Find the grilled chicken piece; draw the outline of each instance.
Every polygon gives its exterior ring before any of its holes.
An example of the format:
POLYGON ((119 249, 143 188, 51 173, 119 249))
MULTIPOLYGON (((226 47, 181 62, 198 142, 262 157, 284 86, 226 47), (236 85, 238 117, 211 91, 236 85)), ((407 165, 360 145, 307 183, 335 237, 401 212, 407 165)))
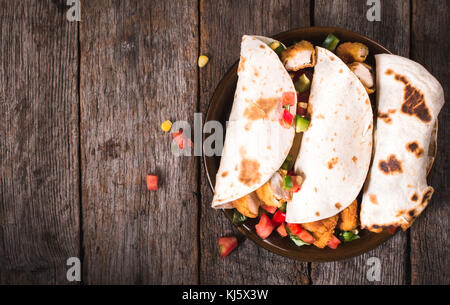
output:
POLYGON ((314 66, 316 62, 315 50, 313 45, 307 41, 303 40, 286 49, 282 52, 281 57, 283 63, 285 67, 288 71, 297 71, 301 69, 314 66))
POLYGON ((335 216, 309 223, 305 223, 301 224, 303 228, 307 230, 312 233, 312 234, 315 239, 314 245, 319 248, 323 248, 327 246, 328 241, 330 241, 334 233, 334 230, 337 224, 339 217, 340 216, 336 215, 335 216))
POLYGON ((374 93, 375 89, 375 79, 372 67, 364 63, 359 62, 355 62, 351 64, 350 63, 349 67, 352 72, 357 76, 365 88, 368 94, 374 93))
POLYGON ((280 173, 276 172, 267 183, 266 183, 258 189, 257 188, 256 193, 260 200, 266 205, 276 207, 280 207, 285 202, 291 199, 291 192, 283 188, 282 184, 283 178, 280 173))
POLYGON ((342 211, 339 215, 340 216, 339 223, 339 229, 343 231, 350 231, 356 229, 358 224, 357 205, 357 200, 355 199, 352 203, 352 204, 342 211))
POLYGON ((256 218, 258 215, 259 207, 261 204, 261 202, 255 192, 253 192, 232 202, 232 205, 242 214, 250 218, 256 218))
POLYGON ((355 42, 347 42, 340 44, 336 51, 337 56, 341 59, 346 63, 359 62, 364 62, 367 57, 369 53, 369 50, 367 46, 361 43, 355 42))

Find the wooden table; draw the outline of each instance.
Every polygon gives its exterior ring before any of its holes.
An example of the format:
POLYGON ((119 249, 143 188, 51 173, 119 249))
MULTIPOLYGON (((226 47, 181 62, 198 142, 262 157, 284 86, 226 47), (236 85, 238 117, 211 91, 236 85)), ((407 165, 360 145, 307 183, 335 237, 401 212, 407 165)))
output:
POLYGON ((265 0, 81 1, 81 22, 69 22, 66 18, 66 1, 12 1, 0 0, 0 283, 66 284, 66 259, 79 256, 82 264, 82 283, 89 284, 435 284, 449 284, 448 236, 450 140, 450 105, 446 103, 439 117, 439 149, 432 181, 436 191, 429 206, 408 232, 396 234, 390 241, 364 255, 343 261, 328 263, 303 263, 275 255, 248 241, 243 242, 235 252, 224 260, 219 257, 216 244, 219 237, 236 231, 223 214, 210 208, 212 196, 200 157, 174 157, 170 152, 171 136, 160 131, 160 123, 165 120, 186 120, 192 124, 195 112, 205 114, 214 89, 225 72, 239 57, 240 38, 244 34, 272 35, 289 29, 312 26, 338 26, 361 33, 379 42, 397 54, 409 57, 421 63, 439 79, 449 97, 449 58, 450 2, 445 0, 381 1, 381 22, 368 22, 365 14, 370 7, 362 0, 265 0), (382 260, 381 282, 369 282, 366 277, 368 257, 382 260), (154 193, 146 190, 145 177, 149 171, 160 176, 160 189, 154 193), (211 60, 205 68, 197 69, 198 54, 208 54, 211 60))

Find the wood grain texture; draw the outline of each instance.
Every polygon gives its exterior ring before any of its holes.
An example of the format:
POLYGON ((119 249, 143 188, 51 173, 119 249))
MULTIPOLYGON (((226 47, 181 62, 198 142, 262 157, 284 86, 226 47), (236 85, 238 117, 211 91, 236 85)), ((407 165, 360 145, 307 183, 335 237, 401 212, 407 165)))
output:
MULTIPOLYGON (((409 57, 410 17, 409 1, 381 1, 381 22, 369 22, 366 17, 367 8, 366 1, 352 0, 339 0, 333 1, 315 0, 314 21, 316 26, 334 26, 344 28, 364 35, 380 43, 396 54, 409 57)), ((337 262, 317 264, 312 264, 311 271, 311 276, 313 284, 404 284, 408 282, 409 263, 407 243, 407 233, 399 232, 387 242, 373 250, 359 257, 337 262), (366 275, 369 266, 366 266, 367 259, 374 256, 379 257, 382 267, 381 282, 368 282, 366 275)))
MULTIPOLYGON (((201 22, 200 21, 201 35, 200 52, 210 55, 210 62, 206 67, 200 70, 200 111, 205 114, 214 90, 221 78, 232 64, 239 59, 240 42, 243 34, 253 34, 269 36, 284 31, 298 27, 309 26, 309 1, 266 0, 252 1, 235 0, 231 1, 216 1, 202 0, 200 4, 201 22)), ((201 243, 200 284, 309 284, 308 264, 278 256, 260 247, 248 240, 242 241, 237 249, 224 260, 220 258, 217 248, 217 242, 218 238, 225 235, 238 233, 222 212, 211 208, 212 193, 202 165, 201 188, 201 200, 200 239, 201 243)))
POLYGON ((84 243, 84 282, 90 284, 196 284, 198 279, 197 218, 198 204, 196 195, 198 175, 198 159, 191 157, 176 157, 170 152, 171 135, 161 132, 160 125, 166 119, 192 121, 197 102, 197 81, 198 25, 197 6, 187 1, 87 1, 83 3, 83 15, 80 29, 81 51, 81 104, 82 192, 84 243), (156 192, 151 192, 146 189, 145 177, 148 172, 159 175, 160 189, 156 192))
POLYGON ((450 247, 448 234, 449 230, 450 186, 449 174, 450 170, 450 127, 448 123, 450 119, 450 106, 448 102, 450 77, 448 55, 450 51, 450 44, 448 40, 448 34, 450 30, 450 20, 444 12, 450 12, 450 1, 442 0, 429 1, 413 0, 412 39, 411 58, 425 66, 440 82, 444 89, 447 100, 439 116, 438 147, 438 152, 434 167, 431 184, 436 189, 431 201, 426 209, 411 228, 411 278, 412 284, 450 284, 450 279, 448 251, 450 247))
POLYGON ((66 260, 70 257, 79 255, 78 137, 78 104, 77 81, 78 66, 77 41, 77 25, 66 20, 64 10, 49 1, 41 1, 31 4, 26 2, 0 1, 0 8, 0 280, 0 284, 68 284, 66 260))

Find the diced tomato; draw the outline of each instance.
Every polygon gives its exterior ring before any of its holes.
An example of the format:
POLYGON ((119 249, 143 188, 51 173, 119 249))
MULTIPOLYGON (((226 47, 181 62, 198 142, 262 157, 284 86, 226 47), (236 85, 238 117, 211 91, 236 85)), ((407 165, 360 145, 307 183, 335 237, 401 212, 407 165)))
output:
POLYGON ((158 188, 158 176, 148 174, 146 178, 147 189, 150 190, 157 190, 158 188))
POLYGON ((300 185, 298 179, 302 179, 301 178, 300 176, 292 176, 293 185, 293 189, 292 187, 291 192, 295 193, 299 191, 301 188, 301 183, 300 185))
POLYGON ((180 131, 176 132, 173 132, 172 135, 180 150, 184 148, 185 147, 192 147, 193 144, 192 141, 183 134, 183 130, 181 128, 180 131))
POLYGON ((286 223, 287 226, 289 230, 292 234, 296 235, 302 232, 303 230, 300 224, 290 223, 286 223))
POLYGON ((282 97, 282 106, 288 105, 293 106, 295 105, 295 92, 283 92, 282 97))
POLYGON ((268 213, 273 214, 276 212, 277 208, 272 206, 265 205, 261 205, 261 208, 268 212, 268 213))
POLYGON ((302 230, 301 232, 296 235, 303 241, 307 243, 308 243, 312 244, 315 240, 313 236, 307 231, 306 230, 302 230))
POLYGON ((288 110, 284 109, 282 117, 285 122, 290 125, 291 125, 293 121, 294 115, 289 112, 288 110))
POLYGON ((272 218, 272 223, 277 226, 285 222, 286 214, 280 210, 279 211, 278 209, 272 218))
POLYGON ((270 236, 270 235, 273 231, 275 228, 274 224, 271 221, 267 215, 263 213, 258 224, 255 226, 256 232, 259 237, 263 239, 265 239, 270 236))
POLYGON ((279 226, 278 226, 276 230, 281 237, 285 237, 287 236, 287 232, 285 226, 285 224, 283 223, 279 226))
POLYGON ((392 227, 388 227, 387 230, 389 233, 393 235, 393 233, 394 235, 397 229, 397 227, 395 226, 390 226, 392 227))
POLYGON ((238 242, 236 237, 232 236, 228 237, 223 237, 219 238, 218 242, 219 250, 221 257, 224 258, 228 255, 238 246, 238 242))
POLYGON ((332 249, 336 249, 341 242, 337 237, 333 235, 330 241, 329 240, 327 244, 328 246, 328 247, 332 249))

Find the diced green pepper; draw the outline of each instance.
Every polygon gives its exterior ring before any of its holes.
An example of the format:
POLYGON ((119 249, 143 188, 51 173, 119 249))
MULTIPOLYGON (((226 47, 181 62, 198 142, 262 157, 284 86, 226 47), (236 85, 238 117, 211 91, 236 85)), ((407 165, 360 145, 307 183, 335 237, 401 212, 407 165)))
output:
POLYGON ((280 56, 282 52, 282 51, 286 50, 285 49, 281 43, 277 41, 275 41, 271 43, 270 42, 269 47, 272 49, 280 56))
POLYGON ((306 75, 307 74, 302 74, 294 85, 297 91, 300 93, 308 91, 310 89, 310 85, 311 83, 309 79, 306 75))
POLYGON ((307 118, 297 115, 296 114, 295 121, 295 127, 296 133, 298 133, 306 131, 308 129, 310 122, 307 118))
POLYGON ((351 231, 344 231, 339 234, 339 235, 344 242, 350 242, 352 241, 360 238, 360 236, 351 231))
POLYGON ((246 216, 242 214, 236 209, 234 209, 234 212, 232 222, 235 224, 239 224, 245 221, 247 218, 246 216))
POLYGON ((331 51, 333 51, 335 50, 337 46, 340 41, 337 37, 330 33, 326 38, 323 43, 322 46, 327 49, 331 51))
POLYGON ((287 190, 291 190, 293 188, 293 184, 292 177, 290 176, 285 176, 283 179, 283 188, 287 190))

